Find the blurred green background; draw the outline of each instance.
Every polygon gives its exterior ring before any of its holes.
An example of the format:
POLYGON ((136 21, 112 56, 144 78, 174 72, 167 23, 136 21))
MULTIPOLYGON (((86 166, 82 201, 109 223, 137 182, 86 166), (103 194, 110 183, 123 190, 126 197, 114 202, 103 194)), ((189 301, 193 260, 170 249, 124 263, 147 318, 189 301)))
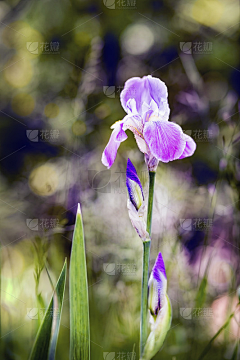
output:
MULTIPOLYGON (((239 36, 239 4, 238 0, 156 1, 125 0, 84 1, 80 0, 44 1, 13 0, 0 3, 1 49, 0 68, 0 173, 1 233, 1 359, 27 359, 43 314, 52 294, 51 285, 44 266, 46 264, 54 284, 59 274, 65 257, 69 259, 77 202, 81 203, 84 221, 90 304, 91 342, 91 359, 130 359, 132 351, 138 359, 139 337, 142 245, 129 220, 126 205, 125 170, 128 156, 138 170, 147 195, 148 176, 142 153, 138 149, 132 134, 128 132, 128 140, 121 145, 114 166, 108 171, 101 163, 101 154, 110 136, 110 126, 125 115, 120 103, 120 92, 129 77, 151 74, 165 82, 169 90, 170 120, 179 124, 197 142, 197 149, 193 157, 166 164, 160 164, 158 168, 154 208, 151 259, 151 268, 159 251, 163 252, 168 276, 168 291, 173 309, 172 327, 161 351, 154 358, 165 360, 196 360, 210 340, 225 322, 238 303, 240 231, 239 212, 240 178, 239 143, 240 138, 238 100, 240 91, 239 36)), ((217 337, 204 359, 238 359, 240 313, 238 308, 230 323, 217 337)), ((56 358, 62 360, 69 358, 69 306, 67 285, 56 358)))

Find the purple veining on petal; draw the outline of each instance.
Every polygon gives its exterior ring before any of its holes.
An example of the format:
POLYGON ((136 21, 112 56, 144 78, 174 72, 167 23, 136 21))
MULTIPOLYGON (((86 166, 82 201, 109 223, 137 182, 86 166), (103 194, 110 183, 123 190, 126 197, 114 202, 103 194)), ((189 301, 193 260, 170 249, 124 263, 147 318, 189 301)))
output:
POLYGON ((147 76, 149 90, 151 98, 156 102, 159 108, 162 102, 167 100, 168 94, 167 88, 164 82, 157 78, 155 78, 150 75, 147 76))
POLYGON ((158 79, 149 75, 142 78, 136 77, 130 79, 126 81, 124 88, 120 96, 121 104, 127 114, 118 125, 114 124, 114 130, 106 147, 102 156, 102 161, 104 165, 110 168, 115 160, 119 146, 122 141, 126 140, 127 136, 124 132, 128 129, 133 132, 140 150, 148 159, 155 158, 155 162, 160 161, 167 163, 171 161, 184 158, 192 155, 196 148, 196 144, 192 138, 184 134, 180 126, 172 122, 169 122, 170 109, 168 103, 168 92, 165 83, 158 79))
POLYGON ((142 202, 144 199, 144 198, 142 186, 140 180, 138 176, 135 168, 129 158, 127 163, 126 178, 126 183, 130 199, 130 200, 137 210, 138 210, 138 206, 136 196, 136 186, 139 186, 142 197, 142 202))
POLYGON ((166 273, 165 266, 161 252, 160 251, 156 260, 153 268, 152 271, 154 279, 159 283, 161 283, 160 274, 161 272, 165 277, 167 279, 166 273))
POLYGON ((196 144, 194 140, 189 136, 185 134, 184 133, 184 138, 186 141, 186 145, 182 154, 179 158, 180 159, 182 159, 186 157, 192 156, 196 149, 196 144))
POLYGON ((159 112, 158 106, 154 100, 151 100, 150 104, 147 104, 145 101, 142 105, 142 112, 141 110, 143 124, 145 124, 145 122, 149 120, 152 115, 153 115, 157 116, 159 112))
POLYGON ((127 139, 127 135, 126 134, 122 128, 123 124, 122 123, 118 125, 113 130, 108 143, 102 155, 102 161, 103 165, 107 166, 108 169, 112 166, 115 160, 117 153, 117 151, 119 147, 121 142, 125 141, 127 139))
POLYGON ((136 170, 130 159, 128 159, 127 166, 126 174, 127 178, 127 180, 130 179, 134 181, 140 186, 142 192, 143 194, 142 186, 136 170))
POLYGON ((151 152, 158 160, 163 162, 167 162, 178 159, 182 154, 186 144, 186 142, 183 138, 182 134, 182 130, 180 126, 174 123, 162 120, 160 121, 150 121, 145 124, 144 129, 144 138, 151 152))
POLYGON ((126 104, 127 111, 128 115, 130 113, 132 115, 139 115, 136 107, 136 100, 134 99, 129 99, 126 104))
POLYGON ((134 98, 136 102, 136 108, 139 114, 141 113, 141 107, 143 102, 146 101, 147 103, 150 102, 150 94, 145 91, 144 82, 145 84, 145 77, 141 78, 137 77, 133 77, 125 82, 125 86, 120 95, 120 99, 122 106, 127 113, 127 103, 129 99, 133 99, 134 98))
POLYGON ((139 114, 141 114, 142 109, 142 105, 145 101, 149 106, 152 99, 156 102, 159 109, 161 109, 163 105, 163 102, 167 100, 168 95, 166 86, 164 82, 157 78, 155 78, 149 75, 142 78, 136 77, 130 79, 126 81, 124 88, 120 96, 121 103, 125 111, 127 112, 127 103, 129 99, 136 99, 136 108, 139 114))

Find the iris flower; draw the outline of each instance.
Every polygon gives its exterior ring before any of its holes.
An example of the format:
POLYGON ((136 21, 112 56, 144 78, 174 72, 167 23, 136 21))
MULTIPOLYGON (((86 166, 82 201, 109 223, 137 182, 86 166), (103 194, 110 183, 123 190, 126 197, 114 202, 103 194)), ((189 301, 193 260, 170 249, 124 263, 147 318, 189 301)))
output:
POLYGON ((150 322, 151 330, 147 340, 141 360, 149 360, 159 351, 162 346, 168 331, 171 325, 172 315, 171 303, 167 294, 167 280, 165 267, 161 252, 159 253, 154 266, 151 273, 149 281, 149 293, 148 304, 150 312, 150 322))
POLYGON ((115 160, 120 143, 127 139, 126 130, 128 129, 132 131, 135 137, 138 146, 141 152, 145 153, 145 159, 150 170, 155 169, 159 161, 167 163, 172 160, 181 159, 192 155, 196 149, 196 145, 193 139, 189 136, 184 134, 180 126, 172 122, 168 121, 170 112, 168 101, 168 92, 165 83, 158 79, 149 75, 142 78, 134 77, 126 81, 124 88, 120 95, 121 105, 127 114, 122 120, 118 121, 111 126, 113 130, 109 141, 102 155, 102 162, 108 169, 112 166, 115 160))

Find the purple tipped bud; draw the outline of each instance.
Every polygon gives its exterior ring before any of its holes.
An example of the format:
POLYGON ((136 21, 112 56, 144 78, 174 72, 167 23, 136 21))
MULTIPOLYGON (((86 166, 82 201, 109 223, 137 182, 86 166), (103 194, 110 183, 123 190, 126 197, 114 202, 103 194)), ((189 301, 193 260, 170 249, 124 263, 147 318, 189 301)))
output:
POLYGON ((142 205, 144 201, 144 199, 142 187, 140 180, 138 176, 135 168, 131 162, 129 158, 127 163, 126 178, 126 183, 129 195, 130 200, 136 209, 137 210, 139 210, 142 205))
POLYGON ((159 253, 152 271, 149 281, 149 296, 150 322, 151 330, 147 340, 141 360, 149 360, 159 351, 163 344, 167 334, 171 326, 172 314, 171 303, 166 291, 167 291, 167 281, 165 267, 163 259, 161 253, 159 253))
POLYGON ((148 300, 150 312, 153 316, 158 314, 159 311, 163 305, 167 289, 167 280, 164 262, 162 256, 161 252, 160 252, 157 258, 150 277, 149 282, 149 302, 148 300))
POLYGON ((142 240, 145 241, 148 236, 146 229, 146 224, 144 220, 145 206, 143 192, 141 183, 136 171, 129 158, 128 160, 126 174, 126 183, 129 195, 129 199, 127 205, 130 219, 133 226, 142 240))

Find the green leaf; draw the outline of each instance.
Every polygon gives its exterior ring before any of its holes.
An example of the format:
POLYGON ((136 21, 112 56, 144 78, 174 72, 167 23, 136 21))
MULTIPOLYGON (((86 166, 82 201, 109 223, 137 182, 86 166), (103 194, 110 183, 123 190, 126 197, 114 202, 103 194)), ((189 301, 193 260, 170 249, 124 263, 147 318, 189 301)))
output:
POLYGON ((208 281, 206 276, 205 275, 201 281, 196 297, 196 303, 195 308, 202 308, 203 304, 204 305, 206 298, 207 289, 208 281))
POLYGON ((237 360, 238 356, 238 348, 239 344, 238 341, 237 341, 235 346, 233 354, 231 358, 231 360, 237 360))
POLYGON ((88 287, 87 280, 87 275, 85 251, 84 236, 82 218, 82 216, 79 203, 78 207, 75 226, 74 230, 73 239, 70 262, 70 281, 69 285, 70 297, 69 295, 70 303, 70 360, 90 360, 90 340, 89 317, 88 287))
POLYGON ((52 360, 55 358, 55 354, 60 324, 62 308, 66 279, 67 264, 66 259, 57 283, 56 288, 54 292, 49 305, 39 329, 35 340, 29 360, 40 360, 45 359, 52 360))

